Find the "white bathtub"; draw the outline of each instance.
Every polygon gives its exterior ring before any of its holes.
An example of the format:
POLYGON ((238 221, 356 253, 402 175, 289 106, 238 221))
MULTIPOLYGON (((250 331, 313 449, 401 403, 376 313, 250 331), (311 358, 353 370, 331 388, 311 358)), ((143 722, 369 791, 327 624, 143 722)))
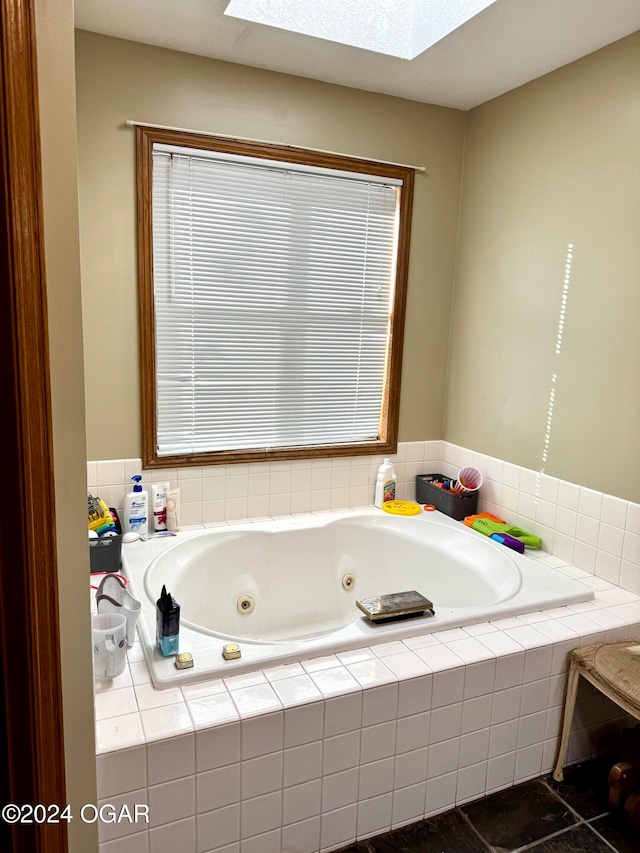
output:
POLYGON ((592 589, 525 556, 521 556, 437 512, 408 518, 394 517, 373 509, 336 515, 324 515, 179 533, 178 537, 137 542, 123 547, 123 562, 134 595, 143 602, 139 633, 155 687, 165 687, 284 663, 572 603, 593 598, 592 589), (171 659, 162 659, 155 650, 155 603, 164 584, 181 605, 180 649, 194 654, 195 668, 177 671, 171 659), (436 614, 375 626, 355 606, 356 599, 415 589, 433 602, 436 614), (231 641, 241 644, 241 660, 224 661, 221 647, 231 641), (252 612, 239 612, 238 601, 247 595, 256 601, 252 612), (348 590, 343 587, 345 574, 356 580, 348 590))

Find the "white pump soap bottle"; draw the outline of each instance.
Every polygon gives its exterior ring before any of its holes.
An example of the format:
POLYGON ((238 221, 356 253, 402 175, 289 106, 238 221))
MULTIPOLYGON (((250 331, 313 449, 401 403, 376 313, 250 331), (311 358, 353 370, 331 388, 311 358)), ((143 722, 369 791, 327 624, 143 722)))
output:
POLYGON ((140 482, 142 478, 141 475, 136 475, 131 478, 135 483, 132 492, 127 493, 125 501, 123 525, 123 529, 125 533, 132 532, 137 533, 141 536, 146 537, 148 530, 148 509, 149 505, 148 492, 142 489, 140 482))
POLYGON ((384 502, 395 500, 396 492, 396 476, 394 468, 390 458, 385 458, 378 470, 376 482, 374 503, 376 507, 381 508, 384 502))

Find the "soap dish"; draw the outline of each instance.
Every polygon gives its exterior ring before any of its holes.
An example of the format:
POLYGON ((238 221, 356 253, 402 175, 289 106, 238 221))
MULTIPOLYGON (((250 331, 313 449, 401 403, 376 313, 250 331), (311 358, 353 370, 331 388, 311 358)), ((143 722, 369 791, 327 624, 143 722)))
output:
POLYGON ((417 591, 408 591, 372 597, 356 601, 356 606, 373 622, 377 624, 385 622, 422 616, 428 611, 431 615, 435 615, 432 602, 417 591))

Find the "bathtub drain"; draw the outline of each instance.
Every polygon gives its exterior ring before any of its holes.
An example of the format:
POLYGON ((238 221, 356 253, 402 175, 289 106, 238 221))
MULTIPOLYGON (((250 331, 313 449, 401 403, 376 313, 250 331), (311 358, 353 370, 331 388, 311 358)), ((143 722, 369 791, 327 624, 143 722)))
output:
POLYGON ((251 613, 255 607, 255 600, 251 596, 245 595, 240 597, 237 601, 237 608, 240 613, 245 614, 251 613))
POLYGON ((345 591, 349 591, 354 588, 355 584, 355 575, 347 573, 343 576, 342 581, 342 585, 345 591))

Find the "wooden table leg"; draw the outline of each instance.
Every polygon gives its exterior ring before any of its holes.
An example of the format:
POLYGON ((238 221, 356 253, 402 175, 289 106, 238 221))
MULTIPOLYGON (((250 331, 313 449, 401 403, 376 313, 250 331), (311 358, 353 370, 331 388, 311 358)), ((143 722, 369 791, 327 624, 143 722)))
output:
POLYGON ((563 769, 568 749, 572 722, 576 701, 580 671, 578 665, 572 661, 570 665, 565 706, 562 732, 558 758, 553 775, 553 779, 559 782, 563 781, 564 777, 563 769))

